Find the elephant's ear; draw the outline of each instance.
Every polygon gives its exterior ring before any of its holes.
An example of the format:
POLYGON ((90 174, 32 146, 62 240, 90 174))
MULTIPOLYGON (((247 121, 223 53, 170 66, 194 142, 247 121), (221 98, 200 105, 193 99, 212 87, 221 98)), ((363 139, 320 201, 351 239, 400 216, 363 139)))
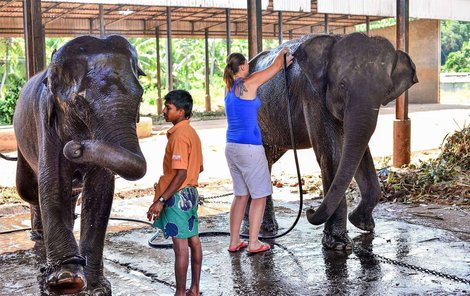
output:
POLYGON ((408 89, 414 84, 418 82, 418 79, 416 73, 416 68, 413 62, 407 53, 406 53, 397 49, 396 54, 396 62, 394 67, 392 71, 391 77, 393 82, 393 87, 387 97, 382 104, 384 106, 390 102, 395 99, 408 89))
POLYGON ((321 85, 323 90, 325 89, 326 81, 325 77, 327 73, 327 68, 331 49, 336 40, 334 36, 322 35, 316 36, 302 43, 294 53, 295 59, 311 83, 311 84, 316 86, 321 85))
POLYGON ((66 101, 73 97, 75 93, 79 93, 81 89, 82 83, 86 74, 87 68, 85 64, 73 59, 71 59, 61 62, 54 62, 49 66, 47 76, 47 85, 49 89, 55 98, 58 98, 62 101, 66 101))

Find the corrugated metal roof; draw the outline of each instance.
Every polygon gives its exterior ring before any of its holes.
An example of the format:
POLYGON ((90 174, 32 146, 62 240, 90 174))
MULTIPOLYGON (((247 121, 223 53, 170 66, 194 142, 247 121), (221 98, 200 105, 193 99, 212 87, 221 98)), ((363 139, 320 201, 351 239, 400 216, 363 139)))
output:
MULTIPOLYGON (((155 37, 155 29, 159 28, 163 38, 166 34, 166 5, 139 5, 135 3, 160 3, 164 2, 183 3, 183 0, 133 0, 133 4, 103 4, 106 34, 120 34, 131 37, 155 37)), ((263 38, 278 38, 278 10, 282 10, 282 26, 284 38, 288 38, 290 31, 293 38, 314 32, 324 32, 324 14, 317 12, 317 0, 263 0, 262 20, 263 24, 263 38), (310 7, 309 11, 306 6, 310 7)), ((62 1, 42 1, 42 20, 45 27, 46 36, 74 36, 86 34, 99 35, 99 5, 95 3, 84 3, 89 1, 70 0, 62 1)), ((226 38, 226 8, 214 7, 198 7, 171 7, 172 25, 172 35, 176 38, 191 37, 204 37, 204 29, 208 29, 210 38, 226 38)), ((23 36, 23 1, 19 0, 0 1, 0 36, 23 36)), ((366 16, 358 16, 335 14, 329 14, 329 21, 330 32, 342 33, 348 28, 366 21, 366 16)), ((247 10, 231 8, 230 13, 230 29, 232 38, 247 38, 247 10)), ((232 5, 247 4, 247 0, 185 0, 187 4, 192 1, 193 5, 204 3, 208 4, 218 2, 228 3, 232 5)), ((94 2, 112 2, 107 0, 94 0, 94 2)), ((371 21, 379 19, 382 17, 370 17, 371 21)), ((124 2, 132 2, 127 0, 120 0, 124 2)))
MULTIPOLYGON (((427 19, 442 19, 466 21, 470 21, 470 0, 409 0, 409 16, 412 17, 427 19)), ((396 0, 318 0, 318 11, 321 13, 335 13, 357 15, 364 15, 388 17, 394 17, 396 14, 396 0)))

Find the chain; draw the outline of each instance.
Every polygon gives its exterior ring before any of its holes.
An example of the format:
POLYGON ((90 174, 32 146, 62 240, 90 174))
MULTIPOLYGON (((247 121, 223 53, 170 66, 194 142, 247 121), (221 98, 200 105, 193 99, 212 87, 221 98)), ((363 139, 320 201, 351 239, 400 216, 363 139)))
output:
POLYGON ((372 252, 361 247, 354 247, 359 249, 358 251, 362 252, 376 259, 381 262, 390 264, 407 268, 436 276, 448 279, 470 285, 470 280, 462 278, 456 276, 433 270, 414 265, 403 262, 372 253, 372 252))
POLYGON ((231 202, 221 201, 211 201, 211 200, 219 198, 229 196, 234 194, 232 193, 226 193, 228 194, 223 194, 214 196, 206 197, 204 195, 200 195, 199 204, 199 205, 203 205, 205 203, 212 203, 227 204, 231 204, 231 202))
POLYGON ((228 194, 223 194, 214 196, 206 197, 204 195, 200 195, 201 199, 205 201, 218 198, 229 196, 234 194, 232 193, 226 193, 228 194))

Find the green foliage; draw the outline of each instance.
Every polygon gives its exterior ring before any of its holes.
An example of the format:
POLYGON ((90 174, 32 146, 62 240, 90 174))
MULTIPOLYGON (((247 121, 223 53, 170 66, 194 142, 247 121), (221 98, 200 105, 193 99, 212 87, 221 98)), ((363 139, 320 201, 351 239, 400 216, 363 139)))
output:
POLYGON ((4 99, 0 99, 0 124, 12 124, 13 117, 16 104, 19 94, 25 82, 26 81, 22 78, 12 74, 9 78, 10 85, 5 95, 4 99))
MULTIPOLYGON (((470 22, 458 21, 451 21, 445 20, 441 22, 441 65, 445 65, 450 57, 451 53, 456 52, 462 51, 464 43, 468 43, 469 38, 470 34, 470 22)), ((452 63, 454 63, 457 57, 453 57, 452 63)), ((445 69, 450 69, 450 66, 444 66, 445 69)))
MULTIPOLYGON (((396 19, 394 18, 386 18, 384 19, 370 22, 370 30, 374 30, 383 28, 396 25, 396 19)), ((356 31, 361 32, 365 32, 366 30, 366 25, 365 23, 363 24, 355 25, 356 31)))
MULTIPOLYGON (((191 93, 195 101, 195 107, 200 109, 204 107, 205 95, 205 39, 172 39, 173 85, 173 89, 186 89, 191 93)), ((139 78, 144 88, 144 103, 155 105, 157 95, 156 39, 136 38, 130 38, 129 40, 136 48, 139 55, 139 64, 147 76, 139 78)), ((217 109, 219 105, 223 104, 224 89, 223 74, 227 52, 225 39, 209 39, 209 75, 211 99, 212 105, 217 109)), ((162 98, 167 92, 167 72, 168 74, 166 43, 166 39, 160 39, 159 43, 160 61, 161 92, 162 98)), ((240 52, 247 56, 248 52, 248 45, 246 40, 234 39, 231 44, 231 52, 240 52)), ((268 46, 274 45, 273 47, 277 46, 277 40, 271 40, 265 44, 268 46)))
POLYGON ((470 72, 470 41, 463 42, 462 48, 458 51, 452 52, 448 55, 446 63, 442 66, 441 71, 444 72, 470 72))

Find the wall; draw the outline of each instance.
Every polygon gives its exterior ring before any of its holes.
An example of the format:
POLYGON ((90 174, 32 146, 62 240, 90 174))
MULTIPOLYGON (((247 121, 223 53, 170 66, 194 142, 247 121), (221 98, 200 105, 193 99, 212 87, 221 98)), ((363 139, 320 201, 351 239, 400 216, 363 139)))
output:
MULTIPOLYGON (((418 20, 410 22, 409 35, 409 54, 416 66, 419 83, 412 86, 408 93, 409 103, 439 103, 439 84, 440 62, 440 22, 437 20, 418 20)), ((388 38, 395 46, 396 42, 396 26, 392 26, 386 28, 370 31, 370 35, 378 35, 388 38)))

